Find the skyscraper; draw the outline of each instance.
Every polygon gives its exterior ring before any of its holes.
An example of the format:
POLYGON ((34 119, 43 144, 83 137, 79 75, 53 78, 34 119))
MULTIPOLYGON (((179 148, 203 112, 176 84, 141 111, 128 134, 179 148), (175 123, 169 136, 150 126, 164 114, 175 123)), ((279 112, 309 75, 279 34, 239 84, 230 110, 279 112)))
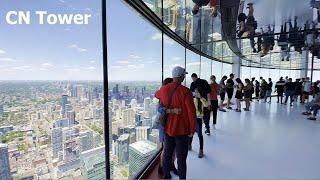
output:
POLYGON ((61 105, 62 109, 61 114, 64 115, 66 111, 66 104, 68 104, 68 95, 62 95, 61 100, 61 105))
POLYGON ((143 168, 145 164, 146 164, 150 161, 157 149, 157 145, 149 141, 139 141, 129 145, 129 177, 132 178, 135 176, 137 172, 140 172, 141 168, 143 168))
POLYGON ((4 112, 4 108, 3 104, 0 104, 0 117, 2 117, 4 112))
POLYGON ((129 136, 131 135, 127 134, 124 134, 120 136, 117 141, 117 145, 116 149, 118 157, 119 164, 126 164, 128 162, 129 154, 129 136))
POLYGON ((8 146, 5 144, 0 144, 0 179, 7 180, 11 180, 12 178, 10 172, 9 156, 8 151, 8 146))
POLYGON ((93 132, 88 130, 84 131, 81 131, 79 134, 80 147, 80 151, 83 152, 89 150, 93 148, 93 132))
POLYGON ((83 176, 83 179, 90 180, 102 180, 106 179, 105 164, 105 147, 103 146, 97 148, 86 151, 81 153, 80 157, 81 161, 81 172, 83 176))
POLYGON ((58 158, 59 152, 63 150, 63 137, 62 128, 58 127, 59 128, 53 128, 52 133, 52 148, 53 158, 58 158))
POLYGON ((69 121, 70 119, 70 123, 72 124, 75 124, 75 118, 76 114, 75 111, 67 111, 66 113, 66 117, 69 121))
POLYGON ((136 132, 136 141, 139 141, 148 140, 148 136, 150 133, 150 127, 146 126, 139 126, 135 128, 136 132))

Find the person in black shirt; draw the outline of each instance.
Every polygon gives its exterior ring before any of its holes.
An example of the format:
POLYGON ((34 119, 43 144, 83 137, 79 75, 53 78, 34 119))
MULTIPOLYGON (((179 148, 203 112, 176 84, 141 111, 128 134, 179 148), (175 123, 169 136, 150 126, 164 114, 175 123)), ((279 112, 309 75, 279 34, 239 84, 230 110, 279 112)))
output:
POLYGON ((255 96, 258 102, 259 102, 260 96, 260 82, 257 80, 255 80, 255 96))
POLYGON ((295 86, 294 100, 295 99, 298 103, 298 96, 300 96, 301 101, 302 99, 301 100, 302 90, 302 83, 300 83, 300 79, 296 79, 296 82, 294 82, 295 86))
POLYGON ((292 106, 294 93, 295 91, 295 85, 292 81, 292 78, 289 78, 288 82, 285 84, 285 88, 286 94, 285 104, 287 104, 288 99, 290 96, 290 106, 292 106))
POLYGON ((226 84, 226 90, 228 98, 227 105, 227 109, 232 109, 231 105, 230 107, 231 103, 231 100, 233 96, 234 88, 234 80, 233 82, 234 74, 232 73, 231 72, 230 77, 227 81, 226 84))
POLYGON ((281 104, 283 104, 283 97, 285 82, 283 79, 283 77, 281 77, 279 81, 276 83, 275 88, 276 88, 275 92, 277 92, 277 103, 279 103, 279 97, 280 99, 281 104))
POLYGON ((267 103, 271 103, 271 97, 272 91, 273 83, 271 78, 268 79, 269 82, 266 87, 266 91, 265 102, 267 102, 267 98, 269 97, 269 102, 267 103))
MULTIPOLYGON (((203 97, 207 100, 209 99, 211 90, 210 86, 207 81, 199 78, 198 77, 196 73, 193 73, 191 76, 191 77, 193 81, 191 84, 190 89, 193 93, 194 94, 197 87, 200 87, 202 91, 200 93, 201 97, 203 97)), ((211 106, 210 101, 208 101, 209 105, 207 109, 207 107, 204 108, 204 114, 203 119, 206 125, 206 129, 205 134, 210 135, 210 128, 209 124, 210 118, 210 112, 211 106)))

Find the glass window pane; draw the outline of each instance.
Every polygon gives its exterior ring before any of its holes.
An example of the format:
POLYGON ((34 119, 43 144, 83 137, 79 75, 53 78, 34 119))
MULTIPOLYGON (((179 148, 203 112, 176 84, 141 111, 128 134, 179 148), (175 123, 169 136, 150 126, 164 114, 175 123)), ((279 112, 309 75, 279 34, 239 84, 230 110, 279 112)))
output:
MULTIPOLYGON (((155 121, 157 101, 154 97, 154 92, 161 86, 162 72, 162 56, 161 45, 162 41, 161 34, 156 28, 142 18, 120 1, 106 1, 110 4, 106 7, 110 7, 107 12, 115 18, 108 19, 108 51, 113 53, 108 53, 108 70, 109 80, 108 84, 109 114, 109 123, 111 127, 111 147, 110 149, 111 179, 132 179, 149 163, 160 148, 158 128, 155 121), (118 29, 126 29, 130 26, 130 31, 124 33, 118 29)), ((177 60, 179 64, 182 57, 168 51, 169 47, 174 46, 172 41, 166 37, 165 42, 167 57, 170 61, 177 60)))
POLYGON ((186 58, 187 64, 186 69, 189 74, 187 75, 186 80, 186 86, 189 88, 192 82, 191 75, 192 73, 196 73, 196 74, 200 75, 200 56, 197 54, 191 51, 187 50, 186 58))
POLYGON ((204 57, 202 57, 201 60, 201 71, 200 78, 203 79, 208 80, 206 81, 210 82, 211 70, 212 66, 211 65, 211 60, 208 59, 204 57))

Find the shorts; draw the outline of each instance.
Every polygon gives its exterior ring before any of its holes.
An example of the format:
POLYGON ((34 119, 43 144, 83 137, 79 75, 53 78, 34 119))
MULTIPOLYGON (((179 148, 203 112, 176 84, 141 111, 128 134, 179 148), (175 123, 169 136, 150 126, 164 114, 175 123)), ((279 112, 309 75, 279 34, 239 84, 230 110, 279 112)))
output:
POLYGON ((311 94, 309 93, 311 92, 303 91, 303 95, 307 95, 307 96, 311 94))
POLYGON ((233 95, 233 89, 227 89, 226 91, 228 99, 232 99, 233 95))
POLYGON ((267 90, 266 92, 266 96, 269 97, 271 97, 272 90, 267 90))
POLYGON ((237 91, 235 97, 237 99, 243 99, 243 93, 239 91, 237 91))
POLYGON ((220 97, 221 101, 224 101, 225 99, 225 91, 224 93, 220 93, 220 97))

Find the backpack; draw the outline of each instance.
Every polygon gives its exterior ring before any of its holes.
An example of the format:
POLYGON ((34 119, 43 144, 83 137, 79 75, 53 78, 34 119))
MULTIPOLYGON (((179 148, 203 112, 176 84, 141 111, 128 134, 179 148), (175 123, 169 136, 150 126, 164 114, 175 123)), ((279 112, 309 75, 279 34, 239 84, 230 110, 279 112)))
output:
POLYGON ((159 122, 161 126, 165 127, 165 126, 167 122, 167 108, 168 110, 171 105, 172 101, 172 97, 174 93, 176 90, 180 85, 177 86, 173 89, 169 95, 169 105, 170 106, 166 107, 161 103, 161 100, 160 103, 158 107, 158 116, 159 122))

